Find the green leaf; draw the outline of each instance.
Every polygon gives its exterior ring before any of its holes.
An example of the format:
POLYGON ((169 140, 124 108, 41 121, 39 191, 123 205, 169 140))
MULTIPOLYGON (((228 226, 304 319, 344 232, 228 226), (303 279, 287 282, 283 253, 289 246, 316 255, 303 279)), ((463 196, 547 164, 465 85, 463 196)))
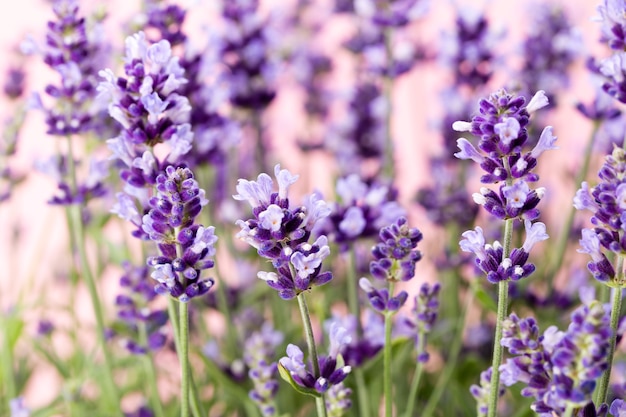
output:
POLYGON ((471 287, 474 293, 475 297, 484 308, 493 312, 497 312, 497 305, 493 298, 481 287, 478 285, 472 285, 471 287))
POLYGON ((279 373, 283 380, 290 384, 296 391, 302 394, 312 396, 318 398, 322 396, 320 393, 313 389, 300 386, 295 381, 288 370, 279 362, 278 365, 278 369, 279 373))

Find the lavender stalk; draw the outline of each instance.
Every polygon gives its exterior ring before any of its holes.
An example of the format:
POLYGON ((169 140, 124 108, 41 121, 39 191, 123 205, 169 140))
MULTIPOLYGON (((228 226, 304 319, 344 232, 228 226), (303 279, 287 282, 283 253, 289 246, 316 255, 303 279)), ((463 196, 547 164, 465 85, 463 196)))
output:
POLYGON ((612 367, 616 345, 617 330, 618 328, 622 303, 622 297, 623 285, 625 284, 623 268, 624 264, 624 258, 621 254, 617 256, 616 267, 617 274, 616 281, 622 284, 613 288, 613 296, 611 306, 610 328, 612 332, 609 343, 609 349, 607 357, 607 368, 600 380, 596 399, 595 403, 599 405, 607 401, 607 397, 612 367))
MULTIPOLYGON (((313 368, 314 375, 320 375, 320 369, 318 357, 309 312, 304 293, 300 293, 297 297, 299 309, 300 311, 305 333, 309 355, 313 368)), ((320 396, 315 398, 316 408, 318 417, 326 417, 326 407, 324 397, 324 393, 320 396)))

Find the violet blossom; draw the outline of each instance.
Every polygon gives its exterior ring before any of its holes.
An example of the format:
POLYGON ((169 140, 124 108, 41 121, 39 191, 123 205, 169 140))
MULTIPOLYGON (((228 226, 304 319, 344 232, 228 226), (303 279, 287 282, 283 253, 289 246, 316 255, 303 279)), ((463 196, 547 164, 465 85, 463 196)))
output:
POLYGON ((260 174, 255 182, 240 178, 236 188, 238 192, 233 198, 242 201, 248 201, 252 208, 253 218, 235 222, 241 229, 237 237, 254 247, 261 256, 272 261, 275 272, 260 271, 257 276, 278 292, 281 298, 290 299, 313 287, 328 283, 332 278, 331 272, 322 272, 322 262, 330 253, 327 236, 321 235, 314 241, 310 242, 312 231, 318 222, 329 215, 330 209, 318 194, 314 193, 306 198, 303 205, 296 207, 291 206, 288 196, 288 188, 299 178, 285 169, 280 170, 280 165, 276 165, 274 171, 278 184, 278 191, 274 191, 274 181, 265 173, 260 174))

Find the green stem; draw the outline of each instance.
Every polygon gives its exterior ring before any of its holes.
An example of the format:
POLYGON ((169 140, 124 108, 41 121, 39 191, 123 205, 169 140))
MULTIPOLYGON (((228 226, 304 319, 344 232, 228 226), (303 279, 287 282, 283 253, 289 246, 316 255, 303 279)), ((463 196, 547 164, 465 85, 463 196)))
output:
MULTIPOLYGON (((608 389, 610 380, 612 364, 616 346, 616 339, 622 303, 622 285, 613 288, 613 296, 611 308, 610 326, 612 331, 607 359, 607 368, 600 380, 596 402, 598 406, 607 400, 608 389)), ((621 255, 617 255, 616 266, 617 280, 618 284, 623 284, 624 276, 623 268, 624 264, 624 257, 621 255)))
MULTIPOLYGON (((497 404, 499 396, 499 385, 500 373, 499 369, 502 359, 503 348, 500 342, 502 337, 503 327, 503 322, 506 317, 508 306, 508 297, 509 285, 508 281, 501 281, 498 285, 498 300, 496 324, 492 363, 492 375, 490 383, 490 392, 488 404, 488 417, 495 417, 497 414, 497 404)), ((505 223, 503 253, 503 259, 508 258, 510 254, 510 250, 513 231, 513 219, 506 219, 505 223)))
POLYGON ((2 370, 4 386, 4 392, 7 399, 12 399, 17 396, 17 392, 13 367, 14 366, 13 351, 9 337, 9 320, 12 320, 13 314, 6 315, 2 314, 0 317, 0 324, 2 331, 3 342, 2 351, 0 355, 2 359, 2 370))
POLYGON ((567 404, 566 409, 563 414, 562 417, 572 417, 574 412, 575 406, 571 404, 567 404))
MULTIPOLYGON (((105 338, 105 330, 103 312, 95 280, 90 267, 86 251, 85 232, 82 218, 81 205, 73 204, 70 209, 71 219, 70 223, 76 244, 76 249, 78 250, 81 268, 89 292, 96 321, 98 341, 103 351, 104 363, 104 382, 109 399, 108 403, 115 406, 117 415, 121 415, 119 396, 117 391, 112 372, 113 368, 112 366, 113 362, 105 338)), ((71 184, 71 188, 75 193, 77 189, 77 180, 72 145, 72 139, 69 135, 67 138, 68 148, 67 158, 68 166, 68 172, 71 184)))
POLYGON ((358 295, 358 284, 356 276, 356 255, 353 248, 351 248, 349 253, 346 258, 346 280, 347 290, 348 306, 351 314, 355 317, 357 329, 357 336, 361 337, 362 333, 362 329, 360 307, 358 295))
MULTIPOLYGON (((154 363, 153 358, 151 353, 147 353, 142 357, 145 376, 148 379, 147 384, 148 384, 150 404, 154 412, 156 417, 165 417, 162 407, 157 385, 158 378, 154 363)), ((147 329, 145 323, 141 323, 139 329, 141 343, 147 346, 147 329)))
MULTIPOLYGON (((563 263, 566 250, 575 216, 577 209, 573 206, 571 206, 564 224, 556 246, 556 251, 552 258, 554 262, 553 264, 545 275, 548 281, 548 288, 555 288, 552 284, 554 277, 561 267, 563 263)), ((580 185, 586 178, 588 174, 592 154, 592 150, 600 125, 600 123, 596 121, 593 125, 592 131, 585 150, 583 164, 581 169, 575 179, 575 187, 580 187, 580 185)))
POLYGON ((179 327, 180 335, 179 345, 180 349, 178 353, 180 363, 181 373, 181 417, 189 417, 190 413, 189 412, 189 390, 189 348, 188 344, 189 340, 189 318, 188 303, 179 302, 179 327))
POLYGON ((465 317, 469 308, 473 302, 474 291, 469 291, 466 300, 465 305, 458 322, 459 323, 456 329, 456 332, 449 351, 444 369, 441 374, 434 389, 422 411, 422 417, 430 417, 435 410, 441 397, 448 386, 448 384, 456 368, 459 356, 462 346, 465 317))
MULTIPOLYGON (((312 326, 304 291, 297 296, 299 308, 301 315, 307 343, 309 356, 313 366, 313 370, 315 377, 320 377, 320 370, 312 326)), ((321 397, 316 397, 316 401, 317 417, 326 417, 326 408, 323 394, 321 397)))
MULTIPOLYGON (((418 360, 416 363, 415 371, 413 377, 409 393, 407 400, 407 408, 405 413, 405 417, 412 417, 414 407, 416 400, 419 385, 423 371, 423 363, 418 360)), ((418 337, 419 337, 420 349, 423 347, 423 342, 424 336, 421 332, 418 337)))
POLYGON ((253 126, 256 135, 255 154, 255 158, 257 163, 257 167, 260 172, 267 172, 266 168, 267 156, 267 150, 263 141, 263 127, 260 113, 255 111, 252 116, 253 126))
MULTIPOLYGON (((385 417, 392 417, 392 385, 391 370, 392 354, 391 337, 393 321, 393 312, 386 311, 384 315, 385 319, 384 318, 385 339, 383 351, 383 384, 385 408, 385 417)), ((394 293, 394 283, 392 280, 389 284, 389 292, 390 298, 394 293)))

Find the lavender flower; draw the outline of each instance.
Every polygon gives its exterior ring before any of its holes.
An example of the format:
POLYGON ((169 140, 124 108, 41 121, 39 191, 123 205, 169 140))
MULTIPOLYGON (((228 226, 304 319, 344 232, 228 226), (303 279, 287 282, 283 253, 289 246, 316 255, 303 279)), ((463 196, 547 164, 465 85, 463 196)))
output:
POLYGON ((344 415, 347 410, 351 408, 352 404, 350 397, 352 393, 351 389, 346 387, 343 382, 332 386, 326 391, 325 400, 327 411, 329 417, 340 417, 344 415))
POLYGON ((452 125, 456 131, 467 131, 480 138, 478 145, 480 152, 466 139, 459 139, 457 143, 460 150, 455 156, 460 159, 470 159, 479 164, 486 174, 481 177, 481 183, 497 183, 508 178, 515 179, 524 179, 529 182, 534 182, 538 180, 538 176, 531 171, 536 167, 538 157, 544 152, 555 148, 554 143, 556 139, 552 134, 552 127, 548 126, 543 131, 537 144, 532 150, 523 153, 522 149, 528 139, 528 133, 526 129, 530 114, 539 109, 546 106, 548 102, 543 91, 537 92, 526 106, 524 97, 514 96, 502 89, 479 102, 479 115, 473 117, 471 122, 456 122, 452 125))
POLYGON ((485 85, 492 78, 495 59, 494 48, 499 36, 489 30, 489 22, 486 17, 475 11, 467 9, 459 10, 456 20, 456 33, 443 33, 443 44, 440 56, 446 67, 453 69, 454 73, 454 84, 458 86, 467 86, 475 90, 485 85))
POLYGON ((147 1, 146 21, 144 27, 149 31, 156 31, 159 37, 153 41, 157 42, 160 40, 167 40, 171 46, 182 44, 186 41, 187 37, 182 30, 183 23, 186 15, 186 11, 176 4, 162 4, 157 1, 147 1))
MULTIPOLYGON (((165 39, 150 45, 142 31, 126 39, 125 73, 127 77, 115 77, 111 70, 100 71, 100 76, 106 79, 98 87, 101 100, 109 101, 109 113, 123 128, 119 136, 107 142, 115 157, 124 165, 120 173, 121 178, 133 189, 126 192, 136 197, 142 195, 140 190, 154 185, 158 175, 168 164, 179 164, 181 156, 185 155, 191 148, 193 133, 188 123, 190 107, 187 99, 176 92, 187 82, 177 58, 172 55, 170 44, 165 39), (154 155, 153 147, 161 143, 167 143, 170 152, 161 160, 154 155)), ((142 207, 147 206, 147 201, 139 201, 142 207)))
POLYGON ((259 272, 258 277, 263 280, 272 288, 278 291, 281 298, 290 299, 315 286, 323 285, 332 279, 331 272, 321 272, 322 262, 330 253, 326 236, 321 235, 313 243, 309 243, 311 232, 317 223, 329 214, 330 210, 324 201, 316 194, 310 195, 302 206, 291 208, 288 196, 288 189, 298 178, 285 169, 281 170, 277 164, 274 171, 278 184, 278 193, 273 190, 273 181, 265 172, 259 175, 257 181, 239 180, 236 188, 239 194, 232 196, 239 201, 247 200, 253 209, 253 218, 246 221, 239 220, 235 223, 242 229, 236 236, 256 248, 260 256, 271 260, 276 272, 259 272))
MULTIPOLYGON (((492 368, 490 367, 485 371, 481 372, 480 379, 480 385, 473 385, 469 388, 472 395, 477 401, 477 417, 483 417, 487 416, 491 382, 492 376, 492 368)), ((504 389, 500 387, 498 395, 500 396, 504 395, 504 389)))
POLYGON ((351 367, 344 365, 344 360, 340 353, 344 345, 350 343, 351 339, 346 330, 338 325, 331 325, 329 336, 329 348, 327 356, 319 356, 319 361, 320 375, 316 376, 311 373, 304 362, 304 354, 298 346, 290 343, 287 347, 287 357, 280 358, 279 363, 282 368, 287 371, 295 383, 303 388, 312 389, 320 393, 325 393, 333 386, 340 384, 347 376, 351 372, 351 367))
POLYGON ((341 353, 346 363, 353 367, 359 366, 371 359, 380 351, 384 344, 384 324, 382 316, 374 313, 370 310, 365 310, 361 320, 361 324, 362 334, 359 335, 357 329, 357 318, 351 314, 341 318, 335 316, 325 322, 325 328, 328 332, 332 324, 336 322, 347 331, 350 337, 351 341, 343 346, 341 353))
MULTIPOLYGON (((415 274, 415 263, 421 259, 421 253, 415 249, 422 236, 418 229, 408 227, 406 218, 402 217, 391 225, 381 228, 379 236, 381 242, 371 249, 375 260, 370 263, 370 273, 374 278, 391 283, 398 281, 407 281, 413 278, 415 274)), ((404 290, 395 295, 387 288, 378 289, 366 278, 361 278, 358 285, 365 291, 372 307, 377 311, 382 313, 389 312, 395 312, 403 306, 408 297, 408 293, 404 290)))
POLYGON ((417 360, 424 363, 428 361, 430 355, 426 351, 426 337, 431 331, 437 318, 439 305, 438 297, 441 286, 437 283, 432 286, 425 282, 420 288, 419 294, 415 297, 415 304, 412 310, 412 315, 405 319, 405 323, 414 330, 416 340, 417 354, 417 360))
POLYGON ((569 82, 567 74, 569 69, 578 57, 582 42, 579 35, 567 16, 564 9, 554 5, 540 4, 534 4, 531 9, 533 22, 529 27, 534 28, 527 36, 522 47, 524 59, 523 66, 520 72, 520 85, 524 91, 531 92, 551 89, 550 100, 554 106, 555 89, 566 87, 569 82))
POLYGON ((133 267, 129 262, 123 263, 124 274, 120 279, 120 286, 124 291, 116 296, 115 303, 118 309, 117 314, 126 327, 126 331, 120 343, 132 354, 145 354, 149 351, 157 351, 165 345, 166 337, 163 327, 168 321, 167 311, 160 309, 150 309, 150 303, 157 295, 149 281, 147 267, 133 267))
POLYGON ((611 404, 609 410, 609 411, 613 417, 622 417, 626 416, 626 402, 620 399, 615 399, 611 404))
POLYGON ((29 409, 25 406, 23 397, 17 397, 9 401, 9 407, 11 412, 10 417, 29 417, 31 414, 29 409))
POLYGON ((169 165, 156 179, 156 195, 150 199, 151 210, 143 218, 142 229, 158 245, 161 255, 148 258, 148 264, 154 268, 151 277, 158 281, 154 291, 161 294, 167 293, 183 302, 187 302, 192 298, 206 294, 214 283, 212 279, 201 279, 201 271, 213 267, 214 262, 211 258, 216 252, 214 245, 218 238, 214 234, 214 226, 206 227, 193 223, 203 207, 208 203, 204 196, 204 190, 200 189, 190 170, 186 168, 177 168, 169 165))
POLYGON ((374 278, 382 280, 403 281, 407 281, 413 278, 415 274, 415 265, 421 258, 421 252, 416 249, 417 245, 422 239, 422 234, 417 228, 409 228, 406 217, 400 217, 396 222, 389 226, 381 228, 379 234, 380 242, 373 247, 372 252, 375 260, 370 263, 370 272, 374 278))
POLYGON ((148 406, 143 405, 139 407, 135 410, 136 411, 124 413, 124 417, 154 417, 154 413, 152 411, 148 406))
POLYGON ((254 387, 249 393, 251 399, 257 403, 264 417, 272 416, 276 415, 276 407, 273 400, 278 390, 278 381, 274 378, 277 370, 277 366, 276 362, 272 362, 275 350, 283 341, 283 334, 273 329, 269 323, 264 323, 261 329, 251 334, 246 340, 244 346, 244 361, 249 369, 248 375, 253 382, 254 387))
POLYGON ((619 254, 626 250, 626 243, 624 239, 624 230, 626 226, 626 184, 623 179, 626 154, 623 149, 614 146, 613 152, 605 158, 605 161, 598 174, 601 182, 591 189, 587 183, 583 182, 574 199, 574 206, 579 210, 588 210, 592 212, 591 223, 596 227, 582 230, 581 248, 579 252, 591 254, 592 260, 588 264, 589 269, 597 280, 610 283, 616 276, 614 269, 604 253, 606 250, 619 254))
POLYGON ((602 34, 601 39, 602 42, 606 42, 612 50, 621 51, 626 50, 626 6, 620 0, 603 0, 602 5, 597 8, 599 15, 597 19, 602 23, 601 30, 602 34))
POLYGON ((344 170, 343 174, 354 174, 366 160, 380 160, 384 153, 384 131, 385 127, 384 123, 386 111, 388 104, 378 85, 372 82, 366 82, 358 85, 351 91, 347 106, 350 116, 333 125, 326 140, 325 146, 339 160, 339 166, 344 170))
POLYGON ((228 77, 230 88, 230 100, 233 105, 244 109, 259 111, 267 107, 276 95, 276 78, 278 71, 279 60, 273 52, 277 39, 271 29, 276 28, 279 23, 274 15, 264 18, 260 14, 258 10, 258 0, 235 0, 225 4, 222 12, 222 16, 226 25, 223 33, 221 50, 222 60, 229 70, 228 77))
POLYGON ((611 331, 608 311, 600 302, 593 301, 588 305, 583 305, 572 313, 570 325, 565 332, 560 332, 554 326, 549 328, 540 337, 535 319, 520 319, 514 314, 505 321, 502 343, 515 357, 507 360, 505 364, 501 365, 502 381, 509 386, 517 382, 522 382, 528 385, 522 389, 522 396, 534 397, 535 401, 531 407, 536 412, 546 416, 553 412, 562 413, 568 404, 578 407, 583 407, 589 403, 597 381, 607 367, 607 359, 611 331))
POLYGON ((48 31, 46 37, 46 49, 44 53, 44 62, 61 75, 61 85, 49 84, 46 88, 46 92, 55 102, 54 106, 46 110, 46 122, 48 126, 48 134, 63 136, 81 133, 97 128, 100 120, 104 120, 96 115, 102 110, 96 100, 97 72, 103 63, 102 58, 104 48, 102 39, 97 39, 98 34, 97 30, 90 30, 87 26, 85 18, 78 15, 78 2, 74 0, 56 0, 53 9, 57 20, 48 22, 48 31))
POLYGON ((373 180, 364 182, 356 173, 337 180, 336 192, 341 201, 331 206, 331 212, 326 221, 318 228, 328 235, 330 239, 339 244, 341 250, 346 251, 354 241, 377 236, 380 229, 396 221, 401 217, 406 215, 405 211, 395 200, 397 191, 384 183, 373 180))
POLYGON ((10 67, 7 72, 5 83, 3 89, 4 94, 11 99, 16 99, 23 95, 24 89, 24 83, 26 76, 24 69, 16 67, 10 67))
POLYGON ((530 251, 535 244, 548 238, 544 224, 540 222, 532 223, 527 220, 525 222, 526 238, 522 247, 513 249, 509 257, 503 258, 503 246, 497 241, 492 244, 486 244, 482 228, 478 226, 473 230, 467 231, 462 234, 463 238, 459 243, 462 251, 476 254, 475 264, 482 272, 486 274, 487 280, 492 283, 496 283, 507 280, 517 281, 528 276, 535 270, 535 266, 531 263, 527 263, 530 251))

